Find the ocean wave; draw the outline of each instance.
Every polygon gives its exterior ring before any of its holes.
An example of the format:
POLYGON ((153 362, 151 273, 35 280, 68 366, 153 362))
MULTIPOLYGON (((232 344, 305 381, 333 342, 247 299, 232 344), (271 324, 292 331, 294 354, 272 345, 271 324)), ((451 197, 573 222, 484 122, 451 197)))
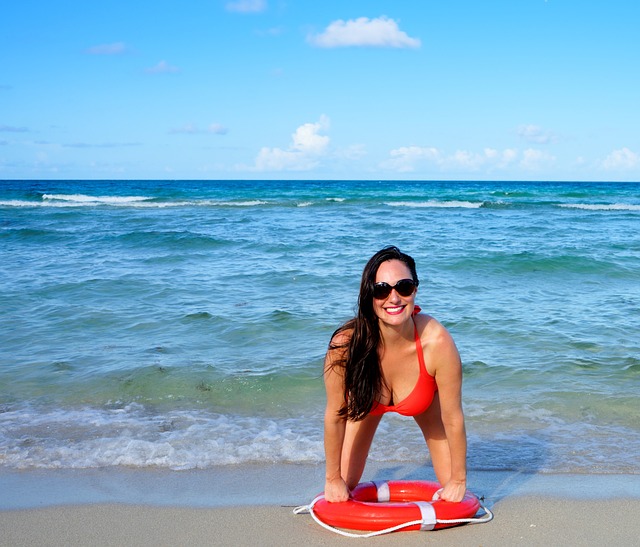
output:
POLYGON ((558 206, 562 208, 566 208, 596 211, 640 211, 640 205, 620 203, 606 204, 573 203, 575 204, 559 204, 558 206))
POLYGON ((447 201, 442 201, 430 200, 428 201, 409 201, 385 202, 385 205, 397 207, 431 208, 482 208, 485 202, 475 202, 455 200, 447 201))
POLYGON ((158 467, 174 469, 192 469, 268 461, 294 463, 320 463, 323 457, 322 433, 320 427, 302 427, 302 420, 275 420, 267 418, 247 416, 235 416, 193 411, 179 411, 154 413, 136 403, 118 407, 100 409, 52 410, 42 412, 28 407, 0 413, 0 466, 22 469, 33 468, 94 468, 118 466, 141 467, 158 467))
MULTIPOLYGON (((133 468, 206 469, 218 466, 272 462, 287 463, 321 464, 324 460, 322 420, 315 414, 282 418, 254 415, 223 414, 200 410, 177 409, 160 411, 135 403, 124 405, 115 404, 100 408, 56 408, 42 409, 26 406, 0 408, 0 467, 12 469, 81 469, 125 466, 133 468)), ((640 435, 636 430, 618 426, 559 420, 551 411, 515 406, 500 409, 470 402, 466 411, 469 428, 469 469, 506 469, 545 472, 597 472, 606 473, 635 472, 633 455, 640 449, 640 435)), ((423 465, 428 458, 427 448, 413 421, 396 415, 388 415, 380 424, 369 458, 376 462, 402 462, 423 465)))
POLYGON ((14 199, 12 200, 0 200, 0 207, 33 207, 41 205, 41 203, 32 201, 24 200, 20 200, 14 199))
POLYGON ((114 204, 114 205, 135 203, 148 200, 153 198, 142 196, 95 196, 80 194, 43 194, 42 198, 45 202, 49 201, 68 202, 76 204, 114 204))
MULTIPOLYGON (((280 206, 307 207, 321 203, 313 200, 297 199, 290 200, 240 199, 167 199, 159 197, 130 195, 126 196, 93 195, 83 194, 43 194, 36 199, 8 199, 0 201, 0 207, 15 208, 38 207, 93 207, 102 206, 144 208, 217 207, 249 208, 267 206, 280 206)), ((382 205, 393 207, 453 209, 475 209, 484 208, 495 209, 533 207, 544 205, 549 205, 561 208, 591 211, 640 211, 640 204, 618 203, 553 203, 510 201, 501 200, 493 201, 445 200, 429 200, 410 199, 397 201, 381 201, 382 205)), ((330 197, 323 200, 328 205, 339 205, 345 202, 347 198, 330 197)))
POLYGON ((78 194, 74 195, 54 194, 44 194, 41 200, 26 200, 16 199, 0 201, 0 207, 15 208, 39 207, 60 208, 110 206, 115 207, 150 208, 211 207, 252 207, 268 205, 270 202, 261 199, 241 200, 237 201, 204 199, 200 200, 176 200, 170 201, 144 196, 94 196, 78 194))
POLYGON ((199 203, 197 201, 194 205, 225 206, 232 207, 252 207, 266 205, 270 203, 264 200, 258 199, 251 199, 253 200, 235 201, 231 201, 227 200, 223 201, 209 200, 205 200, 199 203))

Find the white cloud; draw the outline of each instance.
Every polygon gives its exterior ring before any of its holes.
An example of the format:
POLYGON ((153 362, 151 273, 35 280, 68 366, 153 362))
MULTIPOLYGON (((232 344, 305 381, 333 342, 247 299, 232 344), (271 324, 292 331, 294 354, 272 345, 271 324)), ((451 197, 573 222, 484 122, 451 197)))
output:
POLYGON ((501 169, 505 168, 512 164, 516 159, 518 154, 517 150, 511 149, 506 149, 501 152, 497 150, 489 148, 484 148, 484 157, 487 163, 494 167, 501 169))
POLYGON ((524 169, 528 171, 537 171, 553 163, 556 158, 550 154, 546 152, 534 149, 528 149, 523 151, 523 157, 519 164, 524 169))
POLYGON ((290 150, 284 150, 277 148, 271 148, 264 147, 260 151, 256 159, 255 170, 260 171, 305 171, 310 170, 316 167, 318 162, 315 158, 310 158, 290 150))
POLYGON ((99 149, 104 148, 108 149, 115 148, 121 148, 141 146, 141 143, 135 142, 120 142, 122 143, 114 142, 94 143, 78 142, 73 143, 63 144, 61 146, 64 148, 89 149, 99 149))
POLYGON ((209 125, 206 129, 201 129, 196 124, 188 123, 180 127, 170 129, 169 134, 187 134, 191 135, 202 134, 210 133, 220 135, 224 135, 228 133, 228 128, 218 123, 213 123, 209 125))
POLYGON ((91 47, 86 50, 86 53, 93 55, 118 55, 126 53, 128 49, 124 42, 116 42, 116 43, 96 45, 91 47))
POLYGON ((262 147, 257 157, 254 170, 259 171, 305 171, 317 167, 320 162, 321 157, 325 155, 331 138, 319 132, 329 130, 329 118, 323 115, 317 123, 307 123, 300 126, 292 135, 292 141, 288 149, 262 147))
POLYGON ((518 127, 518 135, 527 142, 537 144, 549 144, 557 141, 557 137, 554 133, 547 131, 536 125, 522 125, 518 127))
POLYGON ((267 4, 266 0, 236 0, 234 1, 227 2, 226 7, 227 11, 233 12, 244 13, 259 13, 265 11, 267 8, 267 4))
POLYGON ((382 167, 388 169, 399 172, 412 172, 431 165, 445 171, 476 171, 482 168, 490 170, 504 168, 516 161, 517 151, 510 149, 500 151, 490 148, 486 148, 480 153, 463 150, 456 151, 452 154, 448 155, 434 147, 426 147, 410 146, 392 150, 390 154, 391 158, 382 163, 382 167))
POLYGON ((208 128, 208 132, 211 133, 219 135, 224 135, 228 133, 228 128, 218 123, 211 123, 208 128))
POLYGON ((383 163, 381 167, 400 172, 410 172, 415 171, 418 166, 425 163, 433 163, 439 165, 442 161, 442 155, 440 151, 433 147, 428 148, 426 147, 411 146, 395 149, 390 151, 391 158, 383 163))
POLYGON ((339 20, 333 22, 320 34, 308 36, 307 41, 315 46, 325 48, 352 47, 357 46, 366 47, 415 48, 420 48, 421 43, 419 39, 409 37, 406 33, 400 30, 397 23, 392 19, 383 16, 375 19, 364 17, 347 21, 339 20))
MULTIPOLYGON (((453 169, 460 168, 467 170, 474 171, 478 169, 487 161, 487 157, 482 154, 462 150, 458 150, 451 156, 447 158, 446 163, 450 165, 453 169)), ((494 156, 494 151, 492 150, 490 155, 494 156)))
POLYGON ((327 148, 330 138, 327 136, 318 135, 320 131, 328 129, 329 121, 326 116, 321 116, 320 121, 316 123, 307 123, 300 126, 292 136, 292 148, 306 154, 320 154, 327 148))
POLYGON ((162 60, 154 66, 149 68, 145 69, 145 72, 150 74, 173 73, 180 72, 180 69, 167 63, 166 61, 162 60))
POLYGON ((640 166, 640 156, 626 147, 621 148, 623 149, 615 150, 608 155, 602 163, 602 166, 607 170, 624 170, 633 169, 640 166))

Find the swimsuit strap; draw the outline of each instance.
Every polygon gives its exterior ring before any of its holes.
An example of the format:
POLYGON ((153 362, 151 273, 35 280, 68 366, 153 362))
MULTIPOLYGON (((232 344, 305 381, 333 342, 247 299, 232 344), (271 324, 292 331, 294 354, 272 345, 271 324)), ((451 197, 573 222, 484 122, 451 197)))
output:
POLYGON ((420 336, 418 332, 417 327, 415 323, 415 319, 412 318, 414 323, 414 335, 416 347, 416 351, 420 368, 420 375, 423 376, 423 371, 428 374, 426 370, 422 345, 420 336))

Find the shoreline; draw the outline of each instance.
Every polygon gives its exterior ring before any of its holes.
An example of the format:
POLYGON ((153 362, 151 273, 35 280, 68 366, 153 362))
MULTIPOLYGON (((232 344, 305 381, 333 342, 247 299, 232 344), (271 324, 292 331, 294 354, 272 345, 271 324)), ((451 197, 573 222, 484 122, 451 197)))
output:
MULTIPOLYGON (((268 465, 248 465, 192 471, 173 471, 161 469, 0 470, 0 546, 43 545, 254 545, 269 546, 346 544, 355 541, 321 528, 308 514, 293 515, 293 507, 308 504, 318 492, 324 473, 323 465, 272 464, 268 465)), ((478 545, 550 544, 591 545, 605 543, 624 545, 633 543, 640 534, 640 525, 636 517, 640 509, 640 475, 548 475, 501 471, 470 472, 470 488, 495 515, 494 520, 486 524, 468 525, 431 532, 399 532, 369 539, 376 544, 413 546, 433 539, 443 546, 478 545)), ((429 467, 380 465, 370 465, 365 474, 365 480, 402 478, 432 480, 429 467)))
MULTIPOLYGON (((119 467, 80 469, 0 469, 0 511, 40 508, 63 505, 109 504, 127 504, 197 508, 212 508, 242 506, 294 506, 308 504, 324 487, 324 464, 244 464, 214 467, 200 470, 172 470, 161 468, 131 468, 119 467)), ((640 475, 620 474, 545 474, 537 472, 526 473, 518 471, 470 471, 468 475, 468 489, 485 500, 488 507, 506 498, 515 497, 538 496, 553 498, 589 500, 602 499, 640 499, 640 475)), ((432 468, 426 465, 369 462, 362 481, 379 480, 434 480, 432 468)))

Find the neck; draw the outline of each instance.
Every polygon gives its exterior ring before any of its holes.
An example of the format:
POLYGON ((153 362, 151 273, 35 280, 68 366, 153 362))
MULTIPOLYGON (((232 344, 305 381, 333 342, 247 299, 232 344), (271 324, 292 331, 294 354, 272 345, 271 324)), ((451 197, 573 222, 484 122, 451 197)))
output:
POLYGON ((388 325, 379 320, 379 327, 381 340, 384 345, 392 345, 398 343, 406 342, 408 340, 413 340, 415 324, 412 316, 410 320, 406 321, 399 325, 388 325))

